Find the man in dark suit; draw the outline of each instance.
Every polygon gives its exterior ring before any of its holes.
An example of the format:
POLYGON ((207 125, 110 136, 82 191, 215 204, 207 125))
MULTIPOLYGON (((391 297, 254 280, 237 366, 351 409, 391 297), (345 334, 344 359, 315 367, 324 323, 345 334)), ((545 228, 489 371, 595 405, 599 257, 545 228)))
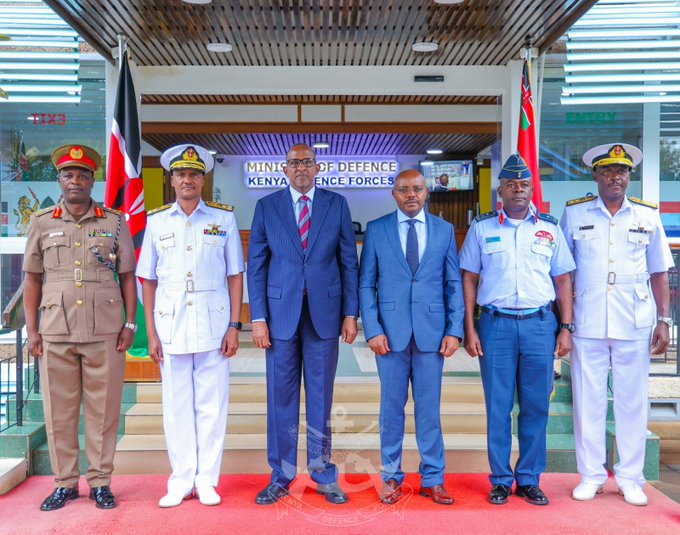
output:
POLYGON ((360 303, 365 335, 370 347, 375 353, 381 386, 380 429, 383 488, 379 496, 383 503, 392 504, 399 500, 404 473, 401 468, 402 446, 404 431, 404 408, 408 398, 409 380, 412 386, 415 408, 416 438, 420 455, 421 495, 432 498, 435 503, 449 506, 454 501, 444 487, 445 454, 440 419, 441 382, 444 358, 449 357, 458 349, 463 333, 463 297, 454 230, 452 225, 425 212, 423 208, 428 193, 424 177, 415 170, 405 170, 396 177, 392 193, 399 209, 368 223, 361 258, 360 283, 360 303))
POLYGON ((289 149, 284 170, 291 186, 266 196, 257 202, 250 235, 247 272, 254 345, 266 349, 267 404, 267 437, 268 460, 272 470, 270 482, 256 497, 256 504, 273 504, 287 494, 289 485, 296 475, 301 373, 304 373, 306 398, 308 471, 319 492, 331 503, 346 503, 347 497, 337 484, 337 467, 330 462, 331 452, 330 415, 338 356, 339 334, 345 343, 351 344, 357 333, 358 297, 358 265, 354 232, 347 202, 341 195, 315 187, 314 179, 320 169, 313 150, 308 145, 298 144, 289 149))

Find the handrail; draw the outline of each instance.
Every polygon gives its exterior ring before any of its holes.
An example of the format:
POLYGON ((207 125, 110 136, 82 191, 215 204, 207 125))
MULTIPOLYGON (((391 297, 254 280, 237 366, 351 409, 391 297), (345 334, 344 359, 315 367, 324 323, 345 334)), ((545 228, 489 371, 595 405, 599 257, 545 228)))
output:
MULTIPOLYGON (((23 304, 23 296, 24 284, 23 281, 12 297, 2 313, 2 324, 4 328, 16 331, 16 391, 15 395, 16 405, 16 426, 23 426, 23 411, 25 402, 24 397, 24 378, 23 347, 22 330, 25 324, 25 316, 23 304)), ((39 388, 38 375, 36 372, 35 377, 34 386, 37 392, 39 388)), ((0 378, 0 385, 2 381, 0 378)))
POLYGON ((8 304, 3 311, 2 316, 2 326, 7 329, 14 330, 22 330, 25 324, 25 316, 23 304, 23 297, 24 283, 23 280, 21 284, 10 300, 8 304))

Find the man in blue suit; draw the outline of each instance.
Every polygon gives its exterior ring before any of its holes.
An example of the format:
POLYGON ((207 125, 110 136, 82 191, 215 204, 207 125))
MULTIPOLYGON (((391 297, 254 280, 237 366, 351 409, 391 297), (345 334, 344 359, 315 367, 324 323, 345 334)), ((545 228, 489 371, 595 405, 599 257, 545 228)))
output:
POLYGON ((341 195, 315 187, 314 179, 320 169, 313 150, 308 145, 298 144, 289 149, 284 170, 291 186, 266 196, 257 202, 250 235, 247 272, 250 308, 253 327, 253 342, 257 347, 266 349, 267 403, 267 439, 268 461, 272 469, 270 483, 256 496, 256 503, 262 505, 273 504, 288 493, 288 487, 297 474, 297 450, 301 375, 304 374, 306 398, 308 471, 319 492, 331 503, 346 503, 347 497, 337 484, 337 467, 331 463, 331 440, 330 417, 340 335, 345 343, 351 344, 357 333, 358 297, 358 267, 355 236, 346 199, 341 195))
POLYGON ((393 504, 399 501, 404 474, 401 467, 402 447, 404 432, 404 408, 408 398, 409 380, 412 386, 415 408, 416 438, 420 455, 421 495, 432 498, 435 503, 449 505, 454 501, 444 487, 445 454, 440 419, 441 383, 444 357, 449 357, 458 349, 463 333, 463 297, 453 225, 427 214, 423 209, 428 193, 424 177, 415 170, 405 170, 396 177, 393 192, 398 210, 368 223, 361 258, 360 281, 360 303, 365 335, 370 347, 375 353, 381 388, 380 428, 383 487, 379 496, 383 503, 393 504))

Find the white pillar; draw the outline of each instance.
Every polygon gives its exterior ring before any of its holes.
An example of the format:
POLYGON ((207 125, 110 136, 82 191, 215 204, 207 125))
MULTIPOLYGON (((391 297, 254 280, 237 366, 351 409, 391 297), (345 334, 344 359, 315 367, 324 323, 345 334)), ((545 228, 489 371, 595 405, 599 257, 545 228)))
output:
POLYGON ((105 91, 106 95, 105 102, 106 132, 105 131, 106 149, 107 156, 109 152, 110 136, 115 105, 115 101, 118 77, 118 65, 107 62, 105 62, 105 91))
POLYGON ((642 145, 643 154, 641 180, 641 198, 652 202, 659 203, 660 197, 660 103, 647 103, 643 104, 643 147, 642 145))

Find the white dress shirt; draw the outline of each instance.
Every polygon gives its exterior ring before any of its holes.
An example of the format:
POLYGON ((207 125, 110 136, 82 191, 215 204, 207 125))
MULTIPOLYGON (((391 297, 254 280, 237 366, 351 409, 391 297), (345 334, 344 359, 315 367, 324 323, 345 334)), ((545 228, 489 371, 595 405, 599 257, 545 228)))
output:
POLYGON ((416 230, 418 244, 418 248, 419 262, 422 258, 427 244, 427 228, 425 216, 425 211, 421 209, 419 213, 412 218, 402 212, 401 210, 397 210, 397 214, 399 235, 402 250, 406 255, 406 245, 409 226, 408 220, 413 219, 417 220, 414 226, 416 230))

